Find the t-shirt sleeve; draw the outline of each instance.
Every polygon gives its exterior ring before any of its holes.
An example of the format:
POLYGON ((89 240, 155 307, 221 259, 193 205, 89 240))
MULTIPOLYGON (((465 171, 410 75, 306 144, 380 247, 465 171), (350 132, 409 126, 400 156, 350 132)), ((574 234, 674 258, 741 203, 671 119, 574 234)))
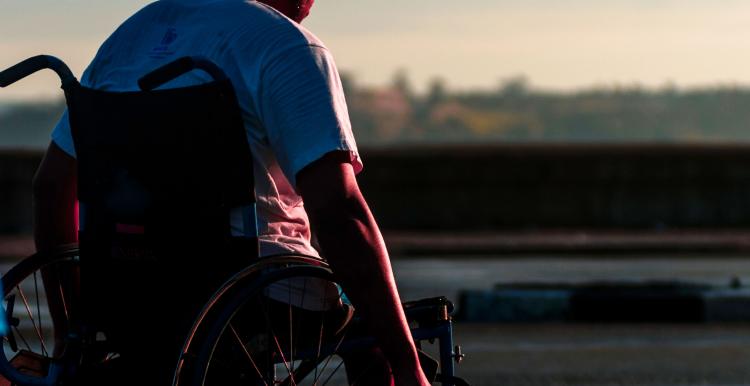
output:
POLYGON ((326 48, 313 45, 301 45, 286 50, 272 58, 266 65, 261 75, 259 106, 262 123, 267 133, 269 141, 283 172, 292 185, 296 187, 296 175, 303 168, 331 151, 349 151, 355 173, 362 171, 362 164, 353 135, 341 81, 332 56, 326 48))
POLYGON ((67 154, 75 158, 76 156, 69 120, 68 109, 66 108, 62 116, 53 130, 51 136, 52 141, 67 154))

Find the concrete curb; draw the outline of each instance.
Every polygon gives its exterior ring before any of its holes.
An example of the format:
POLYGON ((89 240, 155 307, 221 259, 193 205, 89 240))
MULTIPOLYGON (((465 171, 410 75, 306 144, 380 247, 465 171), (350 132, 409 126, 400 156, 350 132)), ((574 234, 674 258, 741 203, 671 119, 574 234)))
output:
POLYGON ((470 322, 513 323, 544 322, 662 322, 678 323, 689 322, 750 322, 750 288, 736 286, 720 287, 678 282, 655 282, 639 283, 616 282, 612 283, 590 283, 577 285, 561 284, 516 284, 499 286, 491 290, 475 290, 463 291, 459 297, 457 319, 470 322))
POLYGON ((683 230, 675 229, 659 231, 647 230, 622 230, 568 229, 564 230, 506 231, 465 233, 461 232, 404 232, 386 231, 385 238, 390 252, 394 255, 423 256, 460 255, 483 255, 497 257, 506 254, 539 253, 559 253, 608 255, 621 253, 656 252, 686 252, 690 253, 715 251, 730 252, 741 252, 750 250, 750 229, 683 230))

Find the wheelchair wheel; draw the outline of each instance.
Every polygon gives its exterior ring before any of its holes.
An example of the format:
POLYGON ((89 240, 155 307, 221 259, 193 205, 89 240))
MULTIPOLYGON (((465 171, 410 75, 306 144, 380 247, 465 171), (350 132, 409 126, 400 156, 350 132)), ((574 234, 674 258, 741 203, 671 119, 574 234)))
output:
POLYGON ((341 292, 333 281, 332 274, 325 263, 316 259, 299 256, 269 257, 239 273, 219 290, 201 313, 187 338, 173 383, 180 386, 283 385, 348 385, 342 359, 337 356, 350 328, 354 308, 342 300, 341 292))
POLYGON ((71 327, 71 318, 74 313, 73 306, 77 297, 75 273, 78 267, 78 249, 74 245, 52 253, 44 254, 35 254, 23 260, 2 276, 5 317, 9 327, 6 335, 3 339, 2 353, 0 353, 0 378, 4 378, 6 384, 55 385, 63 372, 66 355, 73 351, 65 347, 65 336, 71 327), (57 284, 48 293, 44 281, 57 284))

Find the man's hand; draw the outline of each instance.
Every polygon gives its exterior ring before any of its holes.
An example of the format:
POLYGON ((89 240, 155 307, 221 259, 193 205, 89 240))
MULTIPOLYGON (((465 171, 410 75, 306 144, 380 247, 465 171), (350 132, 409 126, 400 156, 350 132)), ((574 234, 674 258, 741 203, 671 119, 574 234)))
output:
POLYGON ((430 385, 420 368, 417 354, 401 304, 385 245, 376 223, 359 189, 350 161, 349 152, 332 152, 300 171, 297 176, 297 186, 323 254, 332 268, 336 279, 342 286, 375 337, 391 366, 397 385, 430 385))

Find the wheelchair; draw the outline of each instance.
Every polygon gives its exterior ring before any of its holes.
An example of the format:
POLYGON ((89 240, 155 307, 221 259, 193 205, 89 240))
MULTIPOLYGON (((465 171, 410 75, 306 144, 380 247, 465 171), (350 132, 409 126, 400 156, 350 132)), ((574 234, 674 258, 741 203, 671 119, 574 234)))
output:
MULTIPOLYGON (((259 257, 252 161, 238 104, 231 82, 219 67, 202 57, 182 57, 142 77, 137 92, 108 92, 82 87, 61 59, 37 55, 0 73, 0 87, 5 87, 40 70, 51 69, 59 75, 66 98, 78 162, 79 244, 29 256, 3 275, 4 312, 9 328, 0 351, 0 385, 30 385, 145 384, 190 386, 358 384, 379 365, 354 359, 369 358, 376 341, 363 332, 362 322, 336 281, 325 260, 295 254, 259 257), (197 86, 156 90, 159 86, 186 73, 201 70, 213 79, 197 86), (242 230, 231 229, 229 219, 241 219, 242 230)), ((442 297, 403 303, 426 375, 437 384, 462 386, 468 383, 455 375, 454 365, 464 357, 452 339, 452 303, 442 297)))

